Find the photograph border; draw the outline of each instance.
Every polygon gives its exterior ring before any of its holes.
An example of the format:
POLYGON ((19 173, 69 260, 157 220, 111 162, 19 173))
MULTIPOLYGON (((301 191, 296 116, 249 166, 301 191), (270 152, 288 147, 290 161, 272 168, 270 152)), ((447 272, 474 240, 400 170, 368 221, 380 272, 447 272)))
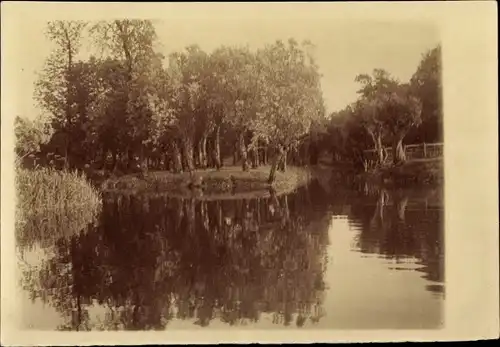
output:
POLYGON ((443 341, 499 338, 498 225, 498 89, 496 1, 452 2, 437 2, 403 2, 385 3, 373 2, 339 3, 162 3, 60 3, 2 2, 2 48, 1 191, 1 257, 1 343, 7 345, 92 345, 198 343, 236 342, 240 343, 315 342, 443 341), (445 326, 438 330, 257 330, 197 330, 154 332, 48 332, 17 330, 14 322, 18 320, 15 281, 14 225, 15 191, 13 122, 16 111, 13 100, 17 100, 15 78, 17 45, 29 43, 29 39, 16 36, 16 26, 30 24, 30 18, 65 19, 105 19, 105 12, 115 17, 157 18, 160 13, 184 14, 188 17, 210 13, 214 16, 252 16, 256 18, 282 16, 312 21, 319 17, 336 20, 423 21, 436 24, 439 28, 442 40, 445 186, 445 326))

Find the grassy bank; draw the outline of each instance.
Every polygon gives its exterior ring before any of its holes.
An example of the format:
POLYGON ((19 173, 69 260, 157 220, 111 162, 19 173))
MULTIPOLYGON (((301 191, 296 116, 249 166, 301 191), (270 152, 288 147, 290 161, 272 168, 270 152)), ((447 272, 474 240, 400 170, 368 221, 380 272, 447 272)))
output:
POLYGON ((30 170, 18 168, 16 174, 17 203, 16 208, 16 227, 18 239, 22 246, 38 241, 49 244, 52 240, 80 231, 93 220, 100 209, 102 203, 100 193, 86 180, 84 176, 76 173, 44 169, 30 170))
POLYGON ((400 186, 421 186, 442 185, 444 182, 444 164, 442 158, 434 158, 432 159, 421 159, 409 161, 401 165, 393 167, 387 167, 379 169, 361 175, 368 180, 377 183, 400 186))
POLYGON ((205 195, 216 195, 220 196, 249 193, 268 192, 271 187, 278 193, 291 191, 307 182, 311 176, 307 168, 293 167, 288 167, 286 172, 277 172, 275 181, 272 185, 267 182, 269 175, 270 167, 264 166, 244 172, 240 166, 225 167, 218 171, 213 169, 197 170, 191 173, 151 172, 144 174, 131 174, 116 178, 110 178, 103 182, 102 187, 104 191, 126 192, 131 191, 154 191, 169 192, 176 195, 187 196, 192 196, 194 191, 201 192, 205 195))

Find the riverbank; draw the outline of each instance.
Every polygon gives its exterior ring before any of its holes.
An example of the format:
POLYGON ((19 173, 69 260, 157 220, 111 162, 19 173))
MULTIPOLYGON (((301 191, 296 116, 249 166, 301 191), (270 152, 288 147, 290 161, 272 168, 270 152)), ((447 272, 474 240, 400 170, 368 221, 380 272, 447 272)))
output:
POLYGON ((407 187, 414 186, 423 186, 442 185, 444 182, 444 163, 442 158, 433 158, 431 159, 419 159, 406 162, 398 166, 381 168, 359 175, 364 179, 371 182, 386 185, 403 186, 407 187))
POLYGON ((245 172, 238 166, 223 167, 219 170, 212 169, 196 170, 192 173, 176 173, 161 171, 150 172, 143 174, 128 174, 120 177, 108 178, 101 185, 101 189, 105 192, 125 192, 133 191, 168 192, 177 196, 229 196, 237 194, 261 193, 267 195, 270 190, 274 190, 278 194, 289 192, 307 183, 313 176, 307 168, 289 166, 285 172, 278 171, 274 182, 270 185, 268 181, 270 166, 262 166, 245 172))

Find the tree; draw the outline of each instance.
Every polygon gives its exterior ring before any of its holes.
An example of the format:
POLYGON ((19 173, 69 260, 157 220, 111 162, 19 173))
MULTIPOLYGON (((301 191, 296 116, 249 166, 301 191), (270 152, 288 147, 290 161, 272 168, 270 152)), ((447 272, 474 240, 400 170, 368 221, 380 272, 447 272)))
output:
POLYGON ((273 45, 268 46, 258 52, 260 65, 259 69, 263 72, 262 77, 258 79, 262 98, 259 104, 258 117, 255 128, 268 140, 270 145, 276 152, 272 165, 269 180, 270 184, 274 181, 277 167, 281 160, 286 160, 287 151, 297 146, 304 135, 308 133, 313 120, 321 117, 324 113, 324 107, 320 85, 320 76, 312 58, 307 56, 293 39, 289 39, 288 46, 279 40, 273 45))
POLYGON ((405 153, 402 143, 403 140, 411 128, 420 125, 421 121, 421 104, 419 100, 413 96, 408 85, 400 85, 393 91, 382 96, 383 107, 381 112, 384 125, 388 131, 392 139, 393 164, 398 164, 406 160, 405 153))
POLYGON ((126 66, 119 60, 111 58, 99 60, 97 67, 97 94, 91 106, 91 112, 92 117, 91 122, 92 127, 91 132, 95 134, 96 148, 102 152, 101 158, 104 162, 110 152, 113 159, 113 168, 116 168, 120 154, 125 152, 126 148, 125 144, 128 140, 128 136, 127 127, 124 127, 124 115, 127 111, 127 96, 126 92, 127 76, 126 66))
MULTIPOLYGON (((186 48, 186 52, 171 54, 169 61, 169 65, 166 73, 167 83, 168 87, 163 94, 169 107, 169 111, 175 120, 172 125, 175 127, 177 135, 175 140, 179 141, 181 145, 182 155, 185 169, 191 173, 194 169, 194 148, 197 126, 206 111, 207 99, 207 93, 205 87, 205 82, 206 76, 205 67, 207 63, 208 55, 196 46, 191 46, 186 48)), ((207 132, 202 128, 202 142, 206 141, 207 132)), ((206 143, 203 143, 202 153, 204 157, 206 150, 206 143)), ((176 149, 177 144, 174 143, 176 149)))
POLYGON ((389 73, 382 69, 374 69, 373 76, 366 74, 359 74, 354 80, 363 86, 357 91, 360 97, 354 104, 354 111, 360 122, 373 140, 374 148, 377 154, 377 160, 379 164, 383 164, 385 157, 384 152, 383 139, 387 133, 383 123, 382 116, 382 106, 380 96, 392 89, 399 82, 391 77, 389 73))
MULTIPOLYGON (((255 56, 248 48, 239 48, 221 47, 213 52, 211 56, 211 66, 212 70, 211 79, 210 107, 214 116, 216 131, 218 131, 223 122, 228 125, 236 136, 239 151, 242 162, 242 167, 244 171, 248 170, 248 147, 246 143, 246 136, 256 115, 257 97, 257 76, 255 56)), ((220 155, 218 133, 216 133, 216 162, 220 163, 220 155)))
POLYGON ((420 63, 416 71, 411 78, 410 83, 414 93, 420 100, 422 104, 422 124, 417 131, 412 134, 416 141, 421 142, 427 142, 442 141, 443 135, 443 131, 442 124, 443 120, 442 109, 442 88, 441 49, 440 44, 424 54, 420 63))
POLYGON ((130 169, 134 161, 134 153, 138 152, 143 170, 147 168, 145 148, 148 143, 153 114, 150 108, 150 96, 154 93, 152 80, 161 68, 161 61, 163 57, 155 52, 155 44, 157 37, 154 26, 150 20, 115 20, 113 21, 101 21, 92 26, 91 31, 102 51, 123 62, 126 73, 126 81, 123 92, 124 102, 126 106, 124 125, 129 134, 128 149, 128 163, 130 169))
POLYGON ((47 60, 46 64, 35 85, 35 97, 43 109, 49 112, 52 118, 52 123, 55 131, 64 134, 65 150, 64 148, 65 168, 70 168, 71 144, 71 140, 75 130, 75 118, 78 117, 76 110, 76 101, 75 82, 78 80, 75 74, 75 61, 81 42, 81 40, 86 23, 81 21, 54 21, 48 23, 46 34, 48 37, 56 46, 51 55, 47 60))
POLYGON ((393 145, 393 157, 394 165, 405 160, 404 150, 402 146, 402 140, 411 128, 420 124, 420 105, 417 99, 412 95, 411 90, 406 84, 401 84, 383 69, 375 69, 372 76, 365 74, 358 75, 355 80, 362 84, 362 88, 358 91, 361 97, 355 104, 354 109, 360 121, 373 140, 379 164, 383 163, 385 158, 383 147, 383 137, 389 136, 393 145))

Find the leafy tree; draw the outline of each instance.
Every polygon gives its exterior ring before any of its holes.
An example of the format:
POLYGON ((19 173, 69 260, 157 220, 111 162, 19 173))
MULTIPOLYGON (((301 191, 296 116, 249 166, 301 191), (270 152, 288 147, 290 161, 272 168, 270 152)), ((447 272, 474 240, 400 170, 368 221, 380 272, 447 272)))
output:
POLYGON ((439 45, 424 54, 416 72, 412 76, 410 83, 414 93, 420 100, 422 104, 422 125, 411 134, 413 138, 413 142, 427 142, 442 141, 443 136, 442 92, 442 86, 441 49, 439 45))
POLYGON ((307 62, 305 53, 294 40, 290 39, 287 45, 280 41, 263 49, 258 53, 263 75, 259 80, 262 93, 257 123, 259 131, 265 136, 271 146, 276 152, 272 165, 268 182, 273 182, 275 178, 275 173, 279 162, 286 157, 287 151, 297 146, 301 138, 308 133, 313 120, 324 114, 324 109, 317 68, 311 58, 307 62))
MULTIPOLYGON (((169 61, 168 74, 170 89, 169 100, 175 121, 175 125, 180 142, 182 146, 182 153, 186 170, 190 172, 194 170, 194 145, 196 134, 196 125, 203 116, 206 111, 207 99, 207 95, 205 87, 206 74, 205 67, 207 65, 208 55, 196 46, 191 46, 186 48, 186 52, 172 54, 169 61)), ((204 138, 207 134, 202 130, 204 138)))
POLYGON ((393 160, 395 164, 405 160, 404 150, 402 146, 402 140, 413 126, 418 126, 421 121, 420 115, 421 111, 419 101, 412 95, 411 90, 407 85, 401 84, 383 69, 374 69, 373 76, 362 74, 357 76, 356 81, 362 84, 362 88, 358 92, 361 96, 359 100, 355 103, 355 111, 360 121, 373 140, 379 164, 383 163, 385 158, 383 148, 383 137, 388 137, 392 140, 393 160))
POLYGON ((150 95, 154 93, 152 80, 157 70, 161 68, 161 62, 162 56, 155 52, 155 43, 157 38, 154 26, 150 20, 116 20, 112 21, 101 21, 92 26, 91 31, 102 51, 123 62, 126 73, 126 82, 123 86, 123 95, 126 108, 123 127, 129 135, 128 142, 128 153, 129 169, 133 165, 134 153, 138 152, 143 169, 148 167, 144 164, 145 157, 145 148, 148 143, 152 119, 152 114, 149 102, 150 95))
POLYGON ((413 96, 408 85, 401 85, 393 91, 383 96, 383 107, 380 111, 383 116, 383 122, 392 139, 393 163, 398 164, 406 160, 405 153, 402 143, 404 138, 408 133, 411 128, 420 125, 421 121, 421 104, 419 100, 413 96))
POLYGON ((77 93, 75 89, 78 78, 75 72, 75 62, 81 42, 81 40, 86 23, 81 21, 54 21, 48 23, 46 34, 51 41, 57 46, 52 52, 51 56, 47 59, 46 64, 36 83, 35 96, 41 107, 49 113, 52 118, 52 123, 54 130, 64 135, 64 147, 65 167, 70 168, 71 146, 71 140, 75 132, 78 127, 76 119, 78 117, 77 110, 77 93))

